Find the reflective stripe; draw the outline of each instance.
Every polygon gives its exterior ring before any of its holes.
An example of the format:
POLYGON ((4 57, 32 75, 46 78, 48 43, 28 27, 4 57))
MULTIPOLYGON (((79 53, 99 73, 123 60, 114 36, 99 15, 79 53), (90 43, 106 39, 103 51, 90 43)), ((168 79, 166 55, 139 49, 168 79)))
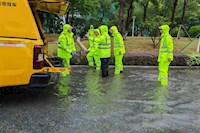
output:
POLYGON ((70 46, 70 43, 69 45, 68 41, 66 37, 66 46, 70 46))
POLYGON ((27 47, 27 45, 25 44, 20 44, 19 42, 19 44, 5 43, 0 43, 0 46, 5 47, 27 47))
POLYGON ((115 70, 121 70, 121 69, 116 67, 115 70))
POLYGON ((98 44, 101 46, 108 46, 110 44, 98 44))
POLYGON ((111 49, 109 48, 98 48, 101 49, 111 49))
POLYGON ((64 48, 59 45, 58 44, 58 48, 62 49, 63 50, 68 50, 64 48))
POLYGON ((159 52, 168 53, 168 50, 162 50, 159 52))
POLYGON ((122 48, 122 46, 114 46, 114 48, 122 48))
POLYGON ((162 50, 159 52, 166 53, 173 53, 173 51, 163 50, 162 50))
POLYGON ((110 47, 110 43, 108 43, 108 40, 106 35, 105 34, 106 40, 106 44, 99 44, 99 49, 110 49, 111 45, 110 47), (103 46, 105 47, 102 47, 103 46))
POLYGON ((168 78, 161 78, 161 80, 168 80, 168 78))
POLYGON ((167 48, 167 46, 163 46, 160 48, 167 48))

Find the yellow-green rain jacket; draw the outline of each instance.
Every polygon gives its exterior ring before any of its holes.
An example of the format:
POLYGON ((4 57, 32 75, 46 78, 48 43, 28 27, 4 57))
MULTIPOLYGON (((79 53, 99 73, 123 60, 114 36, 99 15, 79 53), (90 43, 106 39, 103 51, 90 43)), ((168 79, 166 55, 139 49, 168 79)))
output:
POLYGON ((99 34, 97 37, 94 33, 94 37, 89 37, 89 41, 92 42, 88 50, 91 52, 95 52, 93 53, 99 55, 99 45, 98 38, 100 35, 100 30, 99 29, 95 29, 94 32, 98 32, 99 34))
POLYGON ((110 29, 113 31, 112 34, 112 35, 114 38, 114 55, 116 56, 121 54, 122 56, 125 52, 125 50, 124 43, 122 35, 118 32, 118 30, 116 26, 112 26, 110 29))
MULTIPOLYGON (((93 25, 90 25, 90 29, 88 31, 89 36, 91 37, 95 37, 94 30, 94 29, 93 25)), ((89 45, 91 48, 92 43, 93 45, 93 40, 89 40, 89 45)))
POLYGON ((105 25, 103 25, 99 27, 101 34, 101 35, 98 39, 99 44, 99 48, 100 58, 109 58, 111 54, 111 41, 110 37, 108 33, 108 27, 105 25))
POLYGON ((58 45, 58 49, 57 51, 58 57, 65 58, 72 58, 72 57, 71 53, 76 51, 75 45, 73 37, 74 34, 72 32, 68 32, 68 30, 69 30, 71 26, 69 24, 65 24, 63 27, 63 31, 60 35, 58 39, 59 43, 58 45))
POLYGON ((171 59, 172 62, 173 58, 173 40, 170 34, 169 33, 169 29, 170 29, 168 25, 163 25, 161 26, 162 30, 161 41, 160 46, 158 58, 158 62, 168 62, 168 59, 171 59))

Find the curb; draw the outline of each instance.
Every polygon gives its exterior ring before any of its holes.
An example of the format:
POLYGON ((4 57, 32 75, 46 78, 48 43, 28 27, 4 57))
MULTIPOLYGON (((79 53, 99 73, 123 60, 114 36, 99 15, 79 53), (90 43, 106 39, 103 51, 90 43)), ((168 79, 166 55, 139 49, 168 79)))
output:
MULTIPOLYGON (((136 68, 140 69, 138 68, 147 69, 156 69, 159 67, 157 66, 140 66, 128 65, 124 65, 124 68, 136 68)), ((177 69, 200 69, 200 66, 171 66, 168 68, 177 69)), ((71 65, 72 67, 77 68, 83 67, 84 68, 91 68, 89 66, 85 65, 71 65)), ((114 68, 116 66, 112 65, 109 65, 110 68, 114 68)))

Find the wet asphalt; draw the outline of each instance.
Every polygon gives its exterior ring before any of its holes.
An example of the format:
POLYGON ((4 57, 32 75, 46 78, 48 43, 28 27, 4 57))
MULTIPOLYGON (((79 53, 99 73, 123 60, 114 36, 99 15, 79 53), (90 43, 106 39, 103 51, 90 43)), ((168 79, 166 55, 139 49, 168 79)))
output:
POLYGON ((56 74, 52 75, 51 85, 47 88, 35 89, 29 89, 25 87, 4 89, 0 91, 0 133, 200 133, 200 80, 199 69, 175 69, 171 68, 169 71, 169 87, 161 87, 157 81, 157 69, 139 68, 126 67, 122 74, 116 76, 113 74, 114 68, 109 68, 110 76, 106 78, 101 78, 100 73, 86 67, 74 67, 71 74, 66 77, 60 77, 56 74))

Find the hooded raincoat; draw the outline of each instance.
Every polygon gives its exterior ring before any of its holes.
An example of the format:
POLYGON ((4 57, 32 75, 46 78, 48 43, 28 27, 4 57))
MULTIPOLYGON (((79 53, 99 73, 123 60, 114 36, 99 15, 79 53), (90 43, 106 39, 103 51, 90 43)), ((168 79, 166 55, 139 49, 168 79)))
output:
POLYGON ((89 41, 91 42, 90 45, 89 50, 88 48, 89 52, 86 57, 87 57, 87 58, 89 65, 90 66, 94 66, 94 61, 95 61, 96 66, 96 70, 100 70, 101 63, 100 61, 99 50, 99 46, 98 39, 100 35, 100 31, 99 29, 95 29, 94 32, 94 33, 97 32, 98 34, 99 35, 94 35, 94 37, 89 37, 89 41), (93 59, 94 57, 94 60, 93 59))
MULTIPOLYGON (((92 25, 90 25, 90 29, 88 31, 89 36, 93 38, 95 37, 94 30, 94 26, 92 25)), ((89 40, 89 47, 90 45, 90 48, 93 43, 92 41, 94 40, 89 40)))
POLYGON ((158 58, 158 69, 159 71, 158 80, 161 81, 161 85, 168 85, 168 70, 170 63, 173 59, 173 40, 170 34, 169 33, 169 29, 170 29, 168 25, 163 25, 159 28, 162 29, 161 39, 159 51, 158 58))
POLYGON ((108 27, 105 25, 103 25, 99 27, 101 34, 101 35, 98 40, 99 44, 100 59, 101 58, 109 58, 111 54, 111 41, 110 37, 108 33, 108 27))
POLYGON ((73 37, 73 33, 68 31, 70 30, 69 29, 72 27, 68 24, 65 24, 63 27, 63 31, 60 35, 58 39, 58 43, 59 41, 57 52, 57 56, 63 59, 63 61, 64 67, 69 68, 70 68, 70 60, 72 57, 72 52, 75 52, 76 50, 74 41, 73 37))
POLYGON ((123 70, 123 61, 122 63, 123 56, 125 52, 124 42, 123 39, 122 35, 118 32, 118 30, 116 26, 113 26, 109 29, 112 30, 112 35, 114 38, 114 48, 115 64, 115 74, 119 74, 121 70, 122 72, 123 70))

